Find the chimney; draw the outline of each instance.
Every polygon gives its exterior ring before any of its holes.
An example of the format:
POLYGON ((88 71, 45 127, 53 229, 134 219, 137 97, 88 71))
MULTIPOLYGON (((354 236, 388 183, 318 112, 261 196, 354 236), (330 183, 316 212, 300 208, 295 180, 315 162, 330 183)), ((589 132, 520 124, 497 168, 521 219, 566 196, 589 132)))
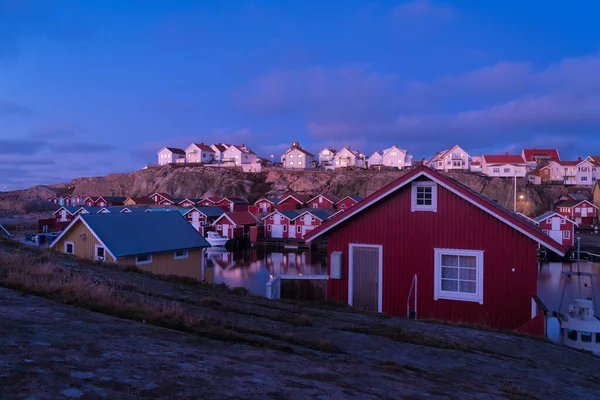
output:
POLYGON ((581 161, 582 159, 582 157, 578 157, 578 161, 581 161))

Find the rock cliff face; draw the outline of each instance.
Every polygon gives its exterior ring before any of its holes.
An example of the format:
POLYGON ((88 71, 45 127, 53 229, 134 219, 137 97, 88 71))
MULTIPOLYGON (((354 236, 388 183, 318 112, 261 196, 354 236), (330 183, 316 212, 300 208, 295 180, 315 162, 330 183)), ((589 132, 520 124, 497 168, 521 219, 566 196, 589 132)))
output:
MULTIPOLYGON (((105 177, 81 178, 73 180, 70 184, 63 184, 46 187, 40 186, 21 191, 0 194, 0 208, 25 212, 43 208, 49 205, 41 200, 69 189, 79 196, 113 195, 118 196, 146 196, 156 191, 167 192, 178 198, 200 198, 204 196, 220 196, 233 195, 246 196, 251 202, 265 195, 278 196, 289 192, 306 194, 329 193, 339 197, 350 195, 367 196, 406 173, 405 171, 309 171, 291 171, 276 169, 267 169, 259 173, 245 173, 235 169, 207 167, 183 167, 175 168, 167 167, 154 167, 129 173, 111 174, 105 177)), ((528 215, 536 214, 549 209, 556 200, 568 191, 566 187, 558 185, 550 186, 533 186, 520 183, 517 188, 517 210, 528 215)), ((448 175, 476 191, 511 209, 513 205, 513 180, 493 179, 470 173, 456 172, 448 175)))

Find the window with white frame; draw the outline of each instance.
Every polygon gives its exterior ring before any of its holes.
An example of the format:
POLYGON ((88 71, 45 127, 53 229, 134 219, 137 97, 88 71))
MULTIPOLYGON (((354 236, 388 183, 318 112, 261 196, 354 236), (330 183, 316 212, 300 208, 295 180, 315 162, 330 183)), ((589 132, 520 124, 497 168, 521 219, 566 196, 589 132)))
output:
POLYGON ((183 259, 188 258, 188 251, 186 250, 179 250, 174 252, 174 259, 183 259))
POLYGON ((581 179, 583 181, 587 181, 587 176, 582 176, 581 179))
POLYGON ((267 231, 271 232, 269 231, 271 231, 271 226, 269 223, 267 226, 267 231))
POLYGON ((220 231, 222 230, 222 226, 221 225, 217 225, 217 230, 220 231))
POLYGON ((67 254, 74 254, 74 242, 65 242, 64 245, 64 253, 67 254))
POLYGON ((298 158, 302 158, 303 155, 302 154, 298 154, 298 158))
POLYGON ((500 168, 493 168, 493 173, 500 173, 500 168))
POLYGON ((447 249, 436 249, 434 251, 435 263, 434 300, 442 299, 475 302, 483 304, 483 251, 477 250, 447 249))
POLYGON ((313 204, 312 208, 315 209, 319 208, 318 207, 318 204, 317 203, 313 203, 313 204))
POLYGON ((412 197, 411 202, 411 211, 430 211, 437 212, 437 185, 433 182, 428 181, 426 182, 412 182, 411 193, 412 197))
POLYGON ((290 154, 289 157, 290 158, 294 158, 294 154, 290 154))
POLYGON ((295 162, 291 161, 290 160, 289 165, 294 165, 294 163, 295 162))
POLYGON ((563 232, 563 239, 565 239, 569 240, 570 238, 570 231, 566 230, 564 231, 563 232))
POLYGON ((96 260, 100 260, 104 261, 106 259, 105 248, 101 246, 96 245, 95 248, 95 254, 96 260))
POLYGON ((297 233, 301 233, 302 226, 301 225, 297 225, 297 233))
POLYGON ((136 256, 136 265, 141 265, 148 264, 152 262, 152 255, 148 254, 143 254, 145 255, 140 255, 136 256))
POLYGON ((283 232, 287 232, 287 225, 283 225, 283 232))
POLYGON ((302 164, 302 162, 300 161, 297 163, 300 167, 302 164))
POLYGON ((510 173, 510 168, 504 168, 504 173, 510 173))

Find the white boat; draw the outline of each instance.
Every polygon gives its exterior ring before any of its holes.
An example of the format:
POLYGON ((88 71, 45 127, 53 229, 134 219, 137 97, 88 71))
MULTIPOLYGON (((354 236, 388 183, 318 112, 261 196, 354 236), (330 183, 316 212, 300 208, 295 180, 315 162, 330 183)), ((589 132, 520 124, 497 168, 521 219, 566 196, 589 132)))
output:
MULTIPOLYGON (((595 315, 594 308, 594 297, 586 299, 582 297, 581 280, 581 276, 588 276, 590 280, 592 290, 593 292, 593 279, 594 273, 580 272, 580 238, 577 238, 577 272, 562 272, 567 275, 563 290, 563 297, 568 282, 570 279, 571 275, 577 275, 579 286, 579 298, 576 298, 569 306, 567 312, 559 316, 561 342, 567 346, 582 350, 590 351, 596 354, 600 355, 600 319, 595 315)), ((562 306, 562 299, 559 308, 562 306)))
POLYGON ((207 234, 206 238, 209 243, 214 247, 225 246, 229 239, 220 235, 216 232, 212 231, 208 231, 207 234))

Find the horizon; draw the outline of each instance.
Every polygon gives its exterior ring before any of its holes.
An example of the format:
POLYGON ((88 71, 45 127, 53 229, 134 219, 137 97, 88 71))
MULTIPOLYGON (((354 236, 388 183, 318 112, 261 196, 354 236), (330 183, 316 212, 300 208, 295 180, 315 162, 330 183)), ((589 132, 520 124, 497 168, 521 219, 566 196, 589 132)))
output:
POLYGON ((71 181, 75 178, 134 171, 156 162, 156 154, 163 146, 186 148, 191 142, 245 144, 263 158, 277 158, 295 141, 313 154, 330 145, 337 150, 348 145, 368 155, 396 144, 413 155, 415 162, 457 144, 471 154, 520 154, 523 148, 557 148, 563 160, 600 154, 600 98, 596 93, 600 85, 600 25, 594 20, 600 4, 590 1, 553 7, 542 1, 519 2, 512 0, 499 2, 422 0, 372 2, 349 0, 341 7, 333 3, 264 0, 203 4, 189 0, 170 2, 108 1, 85 4, 75 1, 0 0, 0 192, 71 181))

